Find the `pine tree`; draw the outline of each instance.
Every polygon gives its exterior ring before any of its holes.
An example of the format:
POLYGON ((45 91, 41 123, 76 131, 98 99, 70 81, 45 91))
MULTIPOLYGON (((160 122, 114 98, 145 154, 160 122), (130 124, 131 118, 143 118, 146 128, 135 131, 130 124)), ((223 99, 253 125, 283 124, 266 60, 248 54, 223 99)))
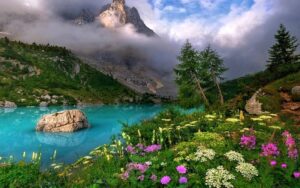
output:
POLYGON ((200 62, 201 60, 203 65, 204 63, 208 69, 211 79, 212 79, 216 86, 219 94, 220 100, 220 102, 223 106, 224 102, 224 98, 221 89, 220 84, 220 80, 223 80, 222 74, 228 69, 226 68, 225 68, 223 60, 220 57, 217 53, 217 52, 213 50, 209 45, 206 49, 201 52, 200 53, 200 62))
POLYGON ((289 31, 287 31, 286 27, 282 24, 281 24, 275 36, 276 42, 271 48, 269 51, 269 58, 267 66, 268 70, 272 71, 276 71, 280 66, 288 66, 298 61, 299 56, 295 55, 296 50, 298 46, 297 40, 296 37, 290 35, 289 31))
POLYGON ((209 103, 209 102, 205 94, 205 91, 204 86, 208 81, 209 76, 208 74, 207 67, 199 61, 199 56, 198 52, 194 49, 189 41, 187 41, 181 50, 181 53, 178 59, 181 63, 177 65, 178 66, 174 69, 176 76, 176 82, 179 86, 180 90, 180 94, 181 96, 184 92, 182 89, 188 88, 190 92, 192 89, 198 92, 201 98, 208 107, 209 103))

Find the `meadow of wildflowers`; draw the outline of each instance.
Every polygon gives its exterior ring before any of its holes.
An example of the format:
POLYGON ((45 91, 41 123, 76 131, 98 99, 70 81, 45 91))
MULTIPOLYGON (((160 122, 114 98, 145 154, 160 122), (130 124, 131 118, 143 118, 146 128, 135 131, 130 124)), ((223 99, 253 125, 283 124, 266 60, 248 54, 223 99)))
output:
POLYGON ((178 187, 182 188, 187 187, 229 188, 236 187, 287 187, 300 187, 300 168, 298 160, 299 138, 300 131, 294 128, 291 124, 275 121, 267 115, 255 118, 246 116, 239 118, 239 113, 234 117, 227 118, 223 114, 211 113, 213 114, 197 113, 185 115, 173 110, 169 110, 152 119, 130 127, 125 126, 122 133, 109 144, 97 148, 88 155, 80 159, 75 163, 71 165, 56 164, 55 160, 48 171, 39 171, 39 162, 41 155, 37 153, 32 154, 33 164, 27 164, 23 162, 13 163, 12 159, 1 159, 3 167, 0 167, 0 187, 20 187, 24 184, 28 187, 90 187, 94 188, 101 187, 178 187), (15 179, 8 178, 7 173, 15 179), (281 127, 276 130, 272 127, 281 127))

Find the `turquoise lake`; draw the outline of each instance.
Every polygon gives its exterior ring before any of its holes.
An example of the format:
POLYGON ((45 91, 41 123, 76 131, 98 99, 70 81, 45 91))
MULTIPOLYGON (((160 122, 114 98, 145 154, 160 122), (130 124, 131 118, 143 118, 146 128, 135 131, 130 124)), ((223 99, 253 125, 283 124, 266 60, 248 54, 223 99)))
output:
POLYGON ((51 107, 47 108, 31 107, 12 109, 0 109, 0 156, 5 159, 6 159, 13 155, 14 161, 23 160, 22 153, 26 151, 26 160, 30 162, 31 158, 32 152, 42 152, 42 166, 45 167, 52 163, 51 158, 55 150, 57 150, 56 162, 68 164, 74 162, 81 157, 86 155, 93 149, 99 146, 111 142, 111 135, 115 135, 121 132, 122 123, 132 124, 153 117, 162 110, 162 106, 156 105, 151 106, 145 105, 117 105, 115 106, 93 106, 78 108, 85 113, 91 126, 91 128, 74 133, 40 133, 35 131, 35 127, 40 117, 45 114, 52 113, 68 109, 76 109, 73 107, 51 107))

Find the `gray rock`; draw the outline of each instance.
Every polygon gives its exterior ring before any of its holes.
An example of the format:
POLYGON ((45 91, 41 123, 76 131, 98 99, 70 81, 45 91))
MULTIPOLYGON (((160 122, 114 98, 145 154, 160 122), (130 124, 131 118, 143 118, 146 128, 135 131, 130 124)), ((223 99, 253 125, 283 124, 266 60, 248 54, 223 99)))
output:
POLYGON ((87 128, 90 126, 84 113, 79 110, 66 110, 68 111, 64 111, 56 113, 43 116, 39 121, 36 128, 37 131, 48 132, 74 132, 82 129, 87 128))
POLYGON ((300 86, 297 86, 293 87, 291 92, 292 94, 293 100, 298 101, 300 101, 300 86))
POLYGON ((51 100, 51 96, 47 94, 48 95, 41 96, 42 99, 47 100, 51 100))
POLYGON ((41 107, 47 107, 48 105, 48 103, 43 101, 44 102, 42 102, 38 105, 41 107))
POLYGON ((14 102, 6 101, 5 100, 3 107, 6 108, 17 108, 17 106, 14 102))
POLYGON ((257 91, 247 102, 245 108, 246 112, 247 112, 252 115, 259 115, 267 113, 268 112, 263 112, 262 109, 262 103, 260 103, 257 99, 257 97, 261 91, 261 89, 257 91))

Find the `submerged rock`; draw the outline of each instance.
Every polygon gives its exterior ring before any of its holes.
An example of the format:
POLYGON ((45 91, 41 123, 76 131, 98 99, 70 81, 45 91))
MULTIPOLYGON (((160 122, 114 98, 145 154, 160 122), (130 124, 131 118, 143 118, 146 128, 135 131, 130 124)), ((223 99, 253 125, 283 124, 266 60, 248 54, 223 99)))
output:
POLYGON ((36 128, 37 131, 48 132, 74 132, 89 127, 89 124, 86 117, 84 113, 79 110, 66 110, 68 111, 64 111, 56 113, 43 116, 39 121, 36 128))

